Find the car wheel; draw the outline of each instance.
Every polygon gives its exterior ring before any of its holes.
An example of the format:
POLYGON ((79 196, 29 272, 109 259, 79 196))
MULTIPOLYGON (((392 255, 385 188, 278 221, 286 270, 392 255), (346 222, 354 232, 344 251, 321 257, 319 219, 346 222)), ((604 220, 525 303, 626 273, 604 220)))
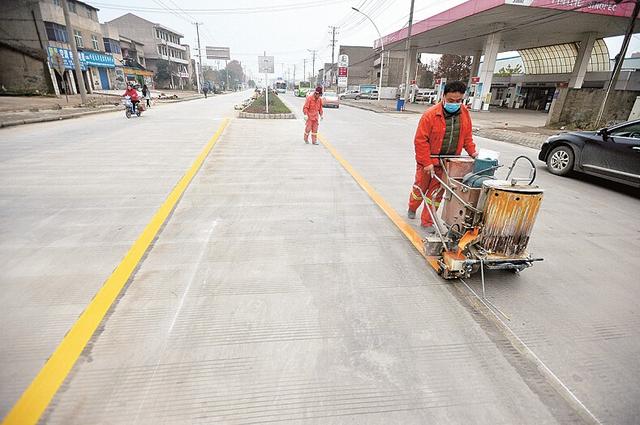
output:
POLYGON ((575 157, 571 148, 567 146, 558 146, 551 151, 548 156, 546 162, 549 170, 552 174, 564 176, 568 174, 572 171, 575 157))
POLYGON ((355 96, 355 100, 359 100, 360 98, 360 96, 355 96))

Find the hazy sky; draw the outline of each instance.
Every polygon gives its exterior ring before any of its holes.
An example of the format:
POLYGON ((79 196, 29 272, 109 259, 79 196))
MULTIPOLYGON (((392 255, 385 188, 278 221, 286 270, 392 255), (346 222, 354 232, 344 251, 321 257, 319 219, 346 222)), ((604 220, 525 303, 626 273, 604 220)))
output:
MULTIPOLYGON (((337 26, 336 57, 339 44, 371 46, 378 37, 373 25, 359 14, 350 9, 354 5, 372 18, 383 36, 407 25, 410 5, 410 0, 236 0, 232 1, 180 0, 138 0, 134 2, 122 0, 83 0, 99 9, 99 20, 105 22, 128 12, 136 14, 151 21, 160 23, 184 34, 183 43, 190 45, 197 52, 196 29, 192 22, 201 22, 200 38, 203 51, 205 45, 230 47, 232 59, 241 61, 249 73, 257 74, 257 56, 266 50, 267 54, 275 56, 275 68, 277 77, 289 70, 292 76, 295 63, 297 79, 302 76, 303 62, 307 58, 306 71, 310 73, 312 54, 307 50, 317 50, 316 69, 331 61, 330 26, 337 26)), ((448 9, 467 0, 415 0, 414 22, 448 9)), ((613 58, 620 49, 621 37, 606 40, 613 58)), ((633 37, 629 52, 640 50, 640 36, 633 37)), ((215 61, 205 60, 203 52, 203 62, 216 66, 215 61)))

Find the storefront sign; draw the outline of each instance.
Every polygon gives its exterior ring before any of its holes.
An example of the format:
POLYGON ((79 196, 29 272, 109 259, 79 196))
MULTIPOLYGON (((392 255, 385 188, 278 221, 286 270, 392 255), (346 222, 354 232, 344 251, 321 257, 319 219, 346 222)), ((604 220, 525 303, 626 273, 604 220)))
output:
MULTIPOLYGON (((81 69, 85 70, 89 67, 94 67, 115 68, 115 64, 112 56, 96 52, 78 52, 80 61, 81 69)), ((55 66, 58 61, 57 57, 60 56, 66 69, 74 69, 73 56, 71 50, 59 47, 49 46, 48 49, 48 54, 51 65, 55 66)))
POLYGON ((346 67, 339 67, 338 70, 338 77, 347 77, 348 75, 348 68, 346 67))

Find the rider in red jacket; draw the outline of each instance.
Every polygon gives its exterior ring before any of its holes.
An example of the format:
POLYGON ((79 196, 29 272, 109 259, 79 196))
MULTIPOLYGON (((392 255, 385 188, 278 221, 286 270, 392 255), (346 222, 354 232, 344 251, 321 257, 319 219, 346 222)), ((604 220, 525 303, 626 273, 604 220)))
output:
POLYGON ((123 93, 123 97, 128 96, 129 96, 133 106, 133 112, 135 112, 137 105, 139 102, 139 95, 137 91, 133 86, 131 83, 127 83, 127 88, 124 94, 123 93))

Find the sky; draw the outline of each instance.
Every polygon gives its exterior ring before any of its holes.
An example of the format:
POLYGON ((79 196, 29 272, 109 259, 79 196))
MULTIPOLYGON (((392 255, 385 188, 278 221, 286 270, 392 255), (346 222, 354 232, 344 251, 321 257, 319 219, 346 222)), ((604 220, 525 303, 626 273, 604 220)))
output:
MULTIPOLYGON (((204 58, 204 46, 230 47, 231 58, 242 62, 249 77, 258 78, 258 57, 266 51, 267 55, 274 56, 275 76, 293 76, 295 66, 296 79, 301 79, 303 67, 308 75, 312 70, 313 50, 317 51, 315 61, 315 69, 321 68, 323 63, 331 61, 331 26, 337 26, 335 56, 337 61, 338 45, 351 45, 372 46, 378 34, 372 23, 350 8, 356 7, 369 16, 377 26, 383 36, 407 26, 411 0, 236 0, 232 1, 208 0, 138 0, 134 2, 119 0, 83 0, 101 10, 97 13, 102 23, 130 12, 148 20, 162 24, 183 34, 182 43, 190 45, 195 55, 197 47, 195 22, 200 22, 200 40, 203 51, 203 63, 216 67, 225 65, 204 58)), ((414 13, 414 23, 462 3, 467 0, 415 0, 414 13)), ((612 58, 619 51, 623 37, 606 39, 612 58)), ((634 35, 627 55, 640 50, 640 35, 634 35)), ((507 52, 498 57, 514 55, 507 52)))

